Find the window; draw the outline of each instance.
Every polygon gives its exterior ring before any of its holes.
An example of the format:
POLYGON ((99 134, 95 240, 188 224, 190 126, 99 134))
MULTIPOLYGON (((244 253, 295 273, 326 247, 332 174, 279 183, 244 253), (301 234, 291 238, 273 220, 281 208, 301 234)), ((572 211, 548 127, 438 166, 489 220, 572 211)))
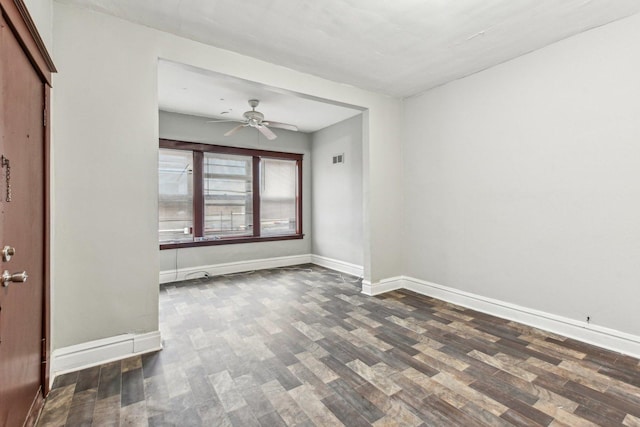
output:
POLYGON ((191 152, 175 150, 161 150, 159 165, 159 235, 160 241, 186 241, 193 240, 193 188, 192 169, 193 157, 191 152))
POLYGON ((249 156, 226 155, 214 153, 204 153, 204 174, 203 178, 204 186, 204 237, 209 238, 217 238, 237 236, 253 236, 253 187, 252 166, 253 158, 249 156))
POLYGON ((159 238, 161 249, 207 245, 293 239, 302 239, 302 210, 301 206, 302 154, 286 153, 174 141, 161 139, 159 159, 159 238))
POLYGON ((295 234, 296 226, 297 194, 297 183, 296 176, 297 166, 295 161, 263 158, 260 165, 261 176, 260 215, 261 235, 295 234))

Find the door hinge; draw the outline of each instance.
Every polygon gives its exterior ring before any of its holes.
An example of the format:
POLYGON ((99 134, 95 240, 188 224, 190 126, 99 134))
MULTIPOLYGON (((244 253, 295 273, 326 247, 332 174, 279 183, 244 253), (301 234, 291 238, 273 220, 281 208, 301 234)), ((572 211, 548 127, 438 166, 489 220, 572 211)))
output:
POLYGON ((46 127, 47 125, 47 121, 48 101, 47 92, 45 89, 44 96, 43 115, 43 127, 46 127))
POLYGON ((46 338, 42 338, 41 343, 42 341, 41 358, 41 363, 46 363, 47 359, 47 353, 46 338))

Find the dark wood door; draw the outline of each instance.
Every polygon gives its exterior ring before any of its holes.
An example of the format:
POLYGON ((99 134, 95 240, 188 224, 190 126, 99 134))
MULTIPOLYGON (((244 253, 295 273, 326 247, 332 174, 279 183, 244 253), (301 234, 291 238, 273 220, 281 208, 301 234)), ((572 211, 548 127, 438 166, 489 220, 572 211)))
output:
POLYGON ((45 259, 45 143, 43 121, 45 86, 17 39, 10 26, 0 16, 0 157, 0 250, 8 246, 15 249, 15 253, 9 260, 3 259, 0 264, 0 274, 6 271, 10 274, 26 272, 28 279, 21 283, 19 276, 14 276, 14 281, 0 284, 0 426, 21 426, 28 417, 32 408, 37 410, 38 402, 42 401, 43 315, 45 259))

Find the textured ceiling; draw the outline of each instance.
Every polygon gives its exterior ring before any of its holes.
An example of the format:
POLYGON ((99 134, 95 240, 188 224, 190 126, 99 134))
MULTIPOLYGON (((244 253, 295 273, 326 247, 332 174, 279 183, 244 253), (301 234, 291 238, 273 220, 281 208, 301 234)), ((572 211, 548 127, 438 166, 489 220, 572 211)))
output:
POLYGON ((271 0, 249 1, 225 0, 57 0, 64 3, 76 4, 198 41, 339 82, 394 96, 408 96, 479 71, 578 33, 639 12, 640 0, 319 0, 271 0))

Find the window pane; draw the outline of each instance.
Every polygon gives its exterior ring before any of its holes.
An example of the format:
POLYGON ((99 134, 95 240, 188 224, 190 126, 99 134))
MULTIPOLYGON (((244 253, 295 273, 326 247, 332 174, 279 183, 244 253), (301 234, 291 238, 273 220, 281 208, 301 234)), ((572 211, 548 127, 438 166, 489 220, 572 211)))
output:
POLYGON ((261 158, 262 189, 261 194, 261 236, 269 235, 296 234, 297 202, 296 198, 297 186, 297 165, 295 160, 282 160, 261 158))
POLYGON ((204 153, 204 180, 205 224, 205 238, 218 238, 232 236, 240 236, 253 235, 253 224, 252 157, 248 156, 227 155, 211 153, 204 153))
POLYGON ((193 157, 190 151, 166 149, 160 149, 159 158, 159 238, 160 242, 193 240, 193 188, 192 167, 193 157))

